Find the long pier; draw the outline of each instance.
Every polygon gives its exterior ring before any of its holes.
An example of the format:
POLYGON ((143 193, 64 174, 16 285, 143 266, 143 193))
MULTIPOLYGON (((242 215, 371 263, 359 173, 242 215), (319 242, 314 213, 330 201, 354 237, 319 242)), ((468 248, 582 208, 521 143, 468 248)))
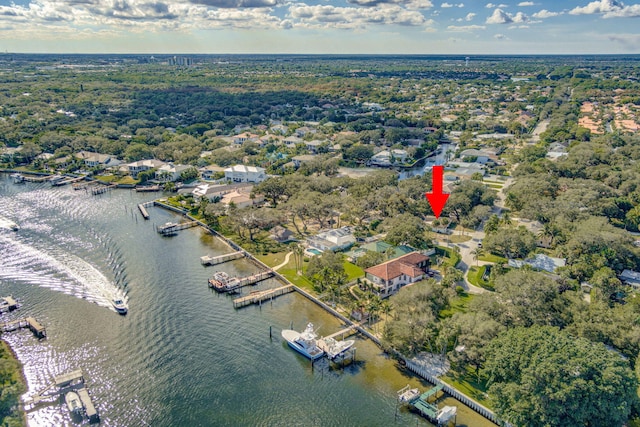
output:
POLYGON ((46 338, 46 328, 38 322, 35 318, 31 317, 24 318, 4 323, 0 325, 3 332, 7 332, 14 331, 20 329, 27 328, 31 330, 34 335, 38 338, 46 338))
POLYGON ((150 217, 148 212, 143 204, 138 204, 138 208, 142 216, 145 220, 148 220, 150 217))
POLYGON ((294 291, 293 286, 289 285, 263 291, 259 291, 243 297, 238 298, 233 300, 233 305, 235 309, 240 308, 248 305, 255 304, 260 304, 266 300, 272 299, 278 296, 289 293, 294 291))
POLYGON ((31 182, 43 182, 48 181, 51 177, 51 175, 43 176, 31 176, 22 174, 22 178, 24 181, 31 182))
POLYGON ((52 186, 63 186, 69 184, 73 184, 81 181, 85 179, 85 178, 86 177, 82 176, 81 177, 69 178, 60 180, 52 181, 52 186))
POLYGON ((157 232, 161 234, 166 236, 176 234, 177 231, 197 226, 199 223, 196 221, 189 221, 191 222, 175 223, 167 223, 161 226, 157 227, 157 232))
POLYGON ((200 257, 201 264, 207 266, 215 265, 227 262, 233 260, 245 257, 245 251, 238 251, 231 253, 212 257, 207 255, 200 257))

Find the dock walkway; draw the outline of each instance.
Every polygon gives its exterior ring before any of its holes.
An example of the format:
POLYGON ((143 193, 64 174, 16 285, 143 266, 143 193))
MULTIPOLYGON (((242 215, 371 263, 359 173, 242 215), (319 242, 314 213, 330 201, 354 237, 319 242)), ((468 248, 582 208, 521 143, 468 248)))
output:
POLYGON ((200 259, 202 265, 209 266, 225 263, 225 262, 245 257, 245 251, 238 251, 234 252, 217 256, 212 257, 208 255, 202 256, 200 259))
POLYGON ((157 226, 157 232, 163 235, 167 236, 172 235, 177 233, 177 231, 197 226, 199 224, 198 221, 189 221, 191 222, 175 223, 167 223, 161 226, 157 226))
POLYGON ((263 291, 259 291, 243 297, 238 298, 233 300, 233 304, 234 308, 240 308, 248 305, 255 304, 259 304, 266 300, 272 299, 275 297, 295 291, 292 285, 288 285, 280 287, 263 291))
POLYGON ((46 338, 46 328, 38 322, 35 318, 31 317, 19 319, 13 321, 7 322, 0 324, 2 332, 9 332, 24 328, 30 329, 37 338, 46 338))
POLYGON ((231 280, 227 283, 221 286, 213 285, 210 280, 209 286, 220 292, 232 292, 245 286, 252 285, 264 280, 268 279, 274 275, 273 271, 270 270, 257 273, 253 275, 240 278, 235 278, 231 280))

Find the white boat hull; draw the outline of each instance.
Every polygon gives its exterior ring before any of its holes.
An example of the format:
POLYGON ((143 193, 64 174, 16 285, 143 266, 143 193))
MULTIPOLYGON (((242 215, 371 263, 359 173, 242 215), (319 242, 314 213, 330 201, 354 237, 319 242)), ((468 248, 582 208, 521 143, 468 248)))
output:
POLYGON ((311 360, 315 360, 323 356, 324 352, 316 346, 309 350, 305 348, 297 342, 301 334, 296 331, 292 330, 282 330, 282 336, 287 342, 290 347, 311 360))

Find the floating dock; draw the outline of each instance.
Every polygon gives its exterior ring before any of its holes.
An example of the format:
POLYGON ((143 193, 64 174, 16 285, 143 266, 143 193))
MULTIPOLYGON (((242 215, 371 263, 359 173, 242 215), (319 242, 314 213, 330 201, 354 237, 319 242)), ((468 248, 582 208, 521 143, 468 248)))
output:
POLYGON ((18 303, 11 297, 13 296, 7 296, 0 299, 0 313, 5 312, 10 312, 18 308, 18 303))
POLYGON ((189 221, 191 222, 175 223, 167 223, 161 226, 157 226, 157 232, 165 236, 169 236, 172 235, 177 234, 177 231, 197 226, 199 224, 198 221, 189 221))
POLYGON ((266 300, 272 299, 278 296, 289 293, 294 291, 293 285, 287 285, 280 287, 276 288, 262 291, 258 291, 250 294, 246 296, 238 298, 233 300, 233 304, 234 308, 240 308, 248 305, 255 304, 259 304, 266 300))
POLYGON ((212 257, 207 255, 201 257, 200 259, 202 265, 208 266, 220 264, 233 260, 241 258, 246 256, 245 251, 239 251, 231 253, 212 257))
POLYGON ((0 325, 3 332, 9 332, 14 331, 20 329, 27 328, 31 330, 34 335, 38 338, 46 338, 46 328, 38 322, 35 318, 31 317, 26 318, 20 319, 9 322, 6 322, 0 325))
POLYGON ((83 405, 85 412, 85 414, 91 423, 99 420, 99 416, 97 411, 94 406, 86 388, 83 387, 77 390, 77 393, 83 405))

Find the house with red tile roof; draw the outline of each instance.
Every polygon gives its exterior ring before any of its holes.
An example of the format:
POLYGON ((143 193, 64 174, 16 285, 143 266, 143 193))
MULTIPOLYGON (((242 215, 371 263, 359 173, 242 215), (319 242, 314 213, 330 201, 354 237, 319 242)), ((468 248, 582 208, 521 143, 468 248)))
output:
POLYGON ((387 297, 396 292, 404 285, 416 282, 425 278, 429 265, 430 260, 429 257, 418 252, 412 252, 403 256, 369 268, 365 269, 365 278, 373 284, 378 294, 383 298, 387 297))

